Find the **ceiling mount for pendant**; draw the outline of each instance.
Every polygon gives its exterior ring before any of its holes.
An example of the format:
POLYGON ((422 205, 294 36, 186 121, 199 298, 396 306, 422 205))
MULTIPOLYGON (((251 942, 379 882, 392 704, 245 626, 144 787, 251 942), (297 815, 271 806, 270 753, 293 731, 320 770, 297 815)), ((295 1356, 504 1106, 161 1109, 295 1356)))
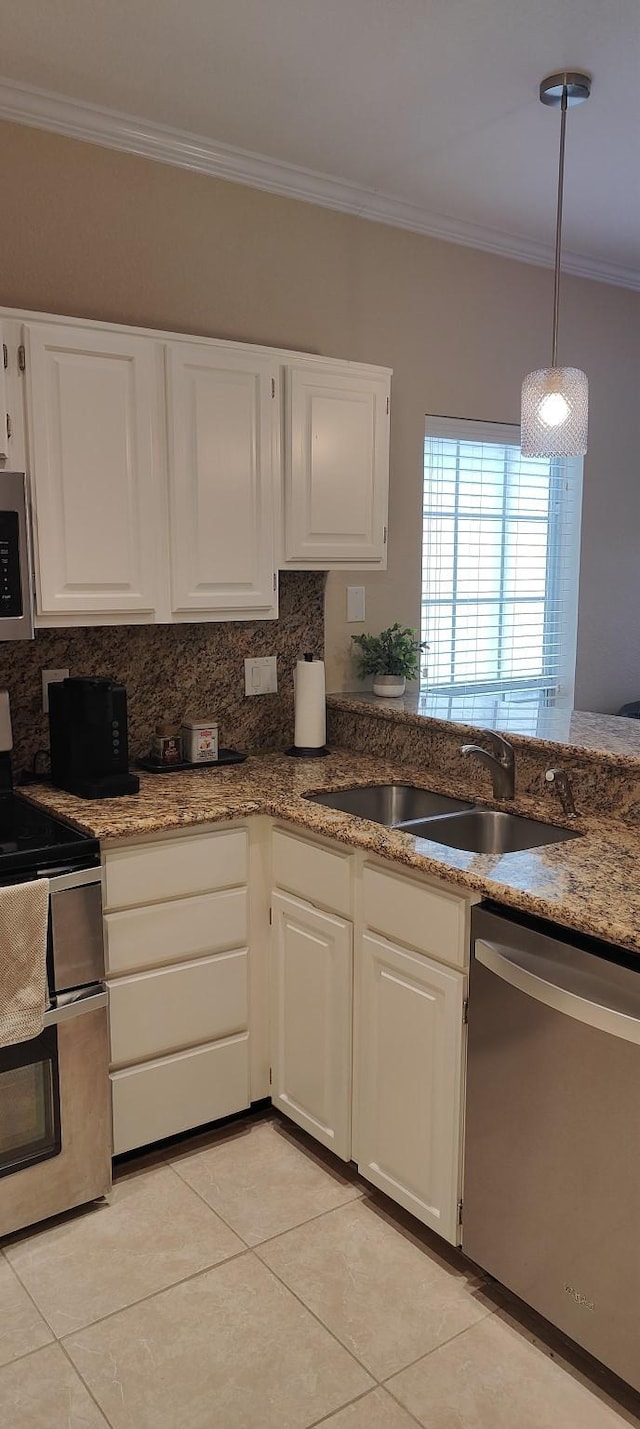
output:
POLYGON ((539 96, 542 103, 548 106, 561 107, 565 88, 567 92, 566 107, 571 107, 581 104, 589 98, 591 91, 591 77, 584 73, 575 71, 566 71, 552 74, 541 82, 539 90, 539 96))
POLYGON ((557 360, 561 243, 563 210, 566 125, 568 108, 581 104, 588 99, 591 91, 591 76, 579 71, 560 71, 549 76, 540 83, 539 96, 542 103, 561 110, 555 251, 551 367, 528 374, 522 386, 521 450, 525 456, 556 457, 584 455, 587 448, 588 414, 588 381, 585 373, 576 368, 558 367, 557 360))

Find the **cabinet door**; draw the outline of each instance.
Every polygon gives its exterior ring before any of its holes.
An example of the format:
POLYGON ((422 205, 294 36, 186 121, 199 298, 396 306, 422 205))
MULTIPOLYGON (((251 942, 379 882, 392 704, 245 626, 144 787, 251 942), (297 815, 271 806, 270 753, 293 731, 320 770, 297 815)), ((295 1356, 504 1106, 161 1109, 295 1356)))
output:
POLYGON ((266 355, 210 345, 178 343, 166 347, 168 393, 172 608, 177 619, 208 613, 210 619, 246 618, 254 613, 266 619, 277 613, 277 587, 274 547, 274 464, 277 435, 277 364, 266 355))
POLYGON ((359 1052, 357 1158, 360 1173, 453 1244, 459 1241, 457 1208, 460 1180, 462 1045, 465 975, 449 970, 367 932, 362 939, 357 1026, 359 1052))
POLYGON ((156 343, 125 333, 42 323, 25 326, 29 448, 37 543, 38 613, 51 625, 57 616, 143 614, 152 620, 159 602, 158 577, 166 522, 159 436, 160 430, 156 343))
POLYGON ((328 566, 346 567, 363 564, 380 568, 386 566, 386 535, 389 465, 389 377, 377 374, 359 376, 300 364, 287 367, 285 514, 285 563, 324 568, 328 566))
POLYGON ((339 917, 322 912, 296 899, 277 892, 272 899, 272 1102, 296 1123, 346 1161, 351 1153, 352 956, 352 925, 339 917))

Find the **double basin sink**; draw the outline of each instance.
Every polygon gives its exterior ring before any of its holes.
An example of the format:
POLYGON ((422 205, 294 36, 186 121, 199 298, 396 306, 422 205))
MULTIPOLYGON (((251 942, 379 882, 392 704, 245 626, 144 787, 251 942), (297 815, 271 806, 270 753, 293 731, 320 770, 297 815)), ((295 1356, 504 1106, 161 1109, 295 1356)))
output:
POLYGON ((456 799, 404 784, 384 784, 343 790, 314 793, 304 796, 311 802, 438 842, 446 846, 471 852, 498 855, 559 843, 580 836, 578 831, 557 826, 504 811, 476 807, 470 802, 456 799))

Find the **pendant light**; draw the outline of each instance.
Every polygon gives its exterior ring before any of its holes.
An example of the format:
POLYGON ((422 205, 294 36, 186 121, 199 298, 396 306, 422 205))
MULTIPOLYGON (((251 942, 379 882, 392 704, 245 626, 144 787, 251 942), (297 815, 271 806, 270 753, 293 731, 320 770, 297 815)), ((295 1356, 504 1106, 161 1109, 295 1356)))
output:
POLYGON ((539 94, 542 104, 561 108, 561 118, 555 251, 552 344, 551 367, 531 372, 524 380, 522 387, 521 432, 521 449, 524 456, 567 457, 584 455, 587 449, 588 419, 588 380, 586 374, 578 368, 557 366, 557 347, 566 124, 567 109, 588 100, 591 88, 591 78, 583 73, 565 71, 550 76, 541 82, 539 94))

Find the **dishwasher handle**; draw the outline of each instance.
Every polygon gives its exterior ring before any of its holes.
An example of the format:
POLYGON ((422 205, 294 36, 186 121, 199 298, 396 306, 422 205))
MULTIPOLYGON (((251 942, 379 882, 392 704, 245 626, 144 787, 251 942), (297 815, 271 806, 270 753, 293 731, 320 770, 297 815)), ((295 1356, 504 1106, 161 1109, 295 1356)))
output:
POLYGON ((560 943, 552 945, 555 953, 554 957, 478 938, 475 943, 475 961, 519 991, 563 1014, 621 1039, 640 1044, 640 974, 614 967, 615 978, 611 986, 607 986, 607 971, 612 970, 612 965, 591 955, 579 952, 560 943), (638 979, 637 990, 633 985, 633 979, 638 979))

